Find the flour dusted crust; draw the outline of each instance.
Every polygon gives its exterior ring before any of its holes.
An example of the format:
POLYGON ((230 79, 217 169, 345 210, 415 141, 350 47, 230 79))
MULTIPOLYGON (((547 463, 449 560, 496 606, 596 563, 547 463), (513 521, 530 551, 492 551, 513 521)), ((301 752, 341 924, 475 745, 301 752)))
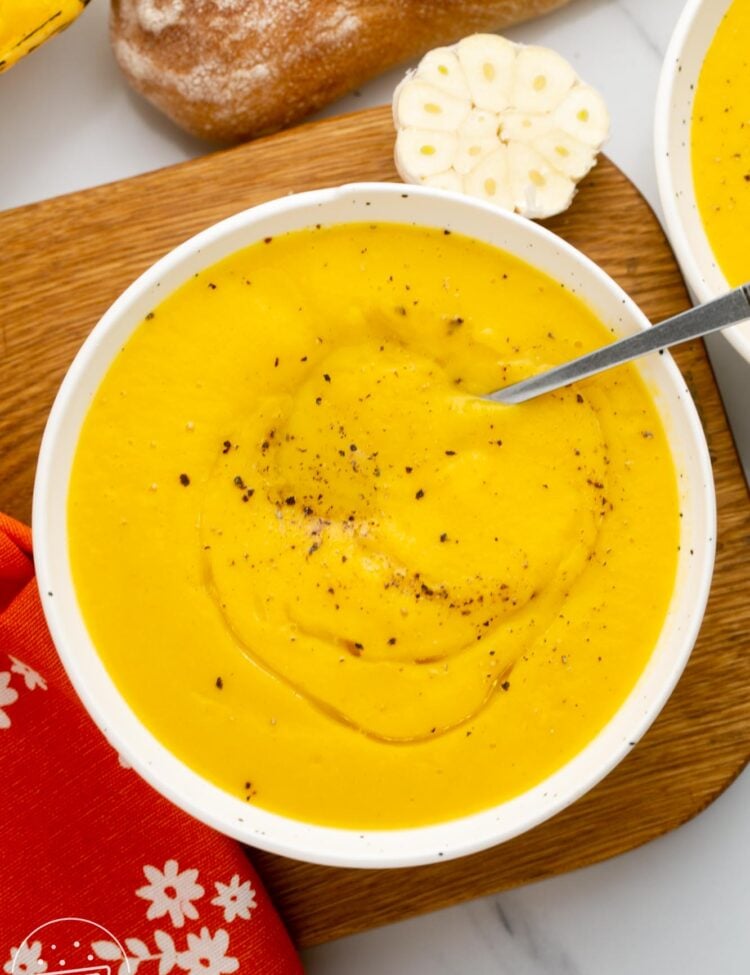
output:
POLYGON ((495 30, 562 6, 567 0, 319 0, 112 0, 111 36, 115 57, 132 86, 184 129, 197 136, 217 142, 234 142, 271 132, 295 122, 390 67, 419 55, 428 49, 476 31, 495 30))

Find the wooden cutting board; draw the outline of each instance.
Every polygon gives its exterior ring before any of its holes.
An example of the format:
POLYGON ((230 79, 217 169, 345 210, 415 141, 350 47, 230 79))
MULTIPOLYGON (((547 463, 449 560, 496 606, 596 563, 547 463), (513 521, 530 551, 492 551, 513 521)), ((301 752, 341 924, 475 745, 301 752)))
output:
MULTIPOLYGON (((739 773, 750 756, 750 605, 746 585, 750 551, 750 509, 747 492, 714 379, 701 342, 678 349, 676 359, 695 397, 707 434, 717 486, 719 525, 716 570, 705 622, 685 674, 657 722, 628 758, 591 793, 546 824, 493 850, 440 865, 395 871, 343 870, 297 863, 257 851, 252 854, 300 946, 308 945, 466 899, 558 874, 627 851, 681 824, 707 806, 739 773)), ((35 459, 45 418, 61 378, 86 334, 118 293, 159 256, 201 228, 243 208, 286 193, 350 181, 395 179, 389 109, 383 108, 318 123, 137 178, 0 213, 0 509, 21 519, 29 519, 35 459)), ((570 211, 548 225, 604 267, 633 297, 653 321, 687 308, 688 298, 673 255, 653 213, 633 185, 605 159, 586 180, 570 211)))

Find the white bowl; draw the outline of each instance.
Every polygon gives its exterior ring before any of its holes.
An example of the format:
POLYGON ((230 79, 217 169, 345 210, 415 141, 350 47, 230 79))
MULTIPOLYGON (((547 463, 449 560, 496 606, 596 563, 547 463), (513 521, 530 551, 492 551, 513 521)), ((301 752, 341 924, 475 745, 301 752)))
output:
MULTIPOLYGON (((691 125, 694 95, 702 65, 716 31, 732 0, 688 0, 677 24, 669 44, 661 72, 656 104, 654 137, 657 180, 669 238, 693 297, 702 304, 729 291, 730 286, 717 263, 703 225, 696 202, 691 163, 691 125)), ((750 362, 750 321, 726 329, 722 333, 744 359, 750 362)))
POLYGON ((653 354, 639 366, 652 391, 669 436, 679 475, 682 517, 677 582, 664 627, 647 667, 619 711, 587 747, 551 777, 519 797, 475 815, 422 828, 363 832, 309 825, 253 807, 211 784, 173 755, 140 722, 108 674, 90 638, 76 600, 68 554, 66 516, 67 491, 77 438, 91 399, 119 348, 156 302, 196 272, 256 240, 314 224, 366 220, 393 221, 448 228, 510 251, 575 289, 618 336, 648 328, 648 322, 636 306, 604 272, 569 245, 535 223, 458 195, 428 189, 378 183, 353 185, 290 196, 244 211, 202 232, 161 259, 126 290, 100 320, 73 362, 54 403, 42 442, 34 493, 33 524, 38 585, 49 627, 65 667, 84 704, 112 745, 159 791, 196 818, 244 842, 282 855, 330 865, 369 867, 392 867, 421 864, 471 853, 514 837, 557 813, 590 789, 627 754, 657 716, 684 668, 698 632, 710 586, 714 552, 715 504, 711 467, 701 425, 686 385, 670 356, 653 354))

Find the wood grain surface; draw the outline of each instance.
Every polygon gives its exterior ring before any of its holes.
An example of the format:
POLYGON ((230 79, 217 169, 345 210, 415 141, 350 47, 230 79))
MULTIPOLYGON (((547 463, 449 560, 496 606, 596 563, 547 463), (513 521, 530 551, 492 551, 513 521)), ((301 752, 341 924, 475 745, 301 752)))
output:
MULTIPOLYGON (((675 355, 698 404, 712 454, 718 497, 719 532, 715 577, 703 628, 684 676, 657 722, 628 758, 591 793, 546 824, 495 849, 457 861, 396 871, 342 870, 297 863, 257 851, 252 853, 299 945, 308 945, 473 897, 561 873, 631 849, 687 821, 721 793, 746 764, 750 751, 750 610, 746 586, 750 549, 750 508, 745 484, 702 342, 680 348, 675 355)), ((383 108, 311 125, 147 175, 0 214, 0 457, 0 510, 23 519, 29 519, 35 460, 43 425, 57 387, 82 340, 118 293, 159 256, 204 226, 248 206, 286 193, 349 181, 394 179, 389 111, 383 108)), ((686 308, 688 300, 678 268, 655 217, 634 186, 605 159, 586 180, 571 209, 548 225, 604 267, 655 321, 686 308)))

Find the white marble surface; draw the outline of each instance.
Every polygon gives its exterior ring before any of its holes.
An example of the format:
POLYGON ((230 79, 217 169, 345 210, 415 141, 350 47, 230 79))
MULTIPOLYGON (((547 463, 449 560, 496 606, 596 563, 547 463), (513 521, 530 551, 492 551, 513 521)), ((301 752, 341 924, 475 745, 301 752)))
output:
MULTIPOLYGON (((690 824, 642 849, 586 870, 323 946, 304 953, 309 975, 491 975, 747 975, 750 968, 750 775, 747 771, 716 803, 690 824)), ((106 0, 97 0, 70 30, 0 78, 0 207, 10 207, 149 170, 201 154, 207 147, 180 133, 125 88, 106 44, 106 0)), ((509 32, 515 39, 552 45, 573 61, 581 74, 605 94, 614 121, 608 153, 635 182, 658 211, 651 128, 656 85, 663 53, 683 0, 573 0, 567 9, 509 32)), ((719 336, 712 344, 712 353, 741 446, 750 456, 750 369, 719 336)), ((347 97, 323 114, 333 114, 387 101, 401 70, 370 83, 359 95, 347 97)))

